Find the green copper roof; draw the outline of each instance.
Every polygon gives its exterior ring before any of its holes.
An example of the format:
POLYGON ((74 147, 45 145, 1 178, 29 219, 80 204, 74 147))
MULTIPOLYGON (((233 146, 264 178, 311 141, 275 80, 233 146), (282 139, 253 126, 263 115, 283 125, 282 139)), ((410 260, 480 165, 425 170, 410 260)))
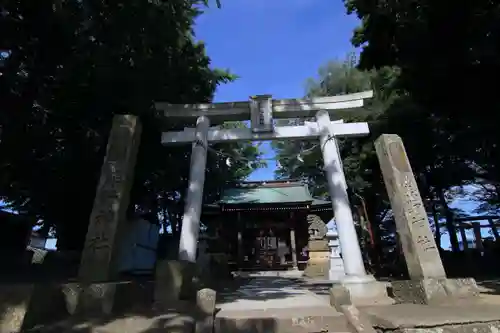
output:
POLYGON ((265 204, 288 203, 313 203, 313 205, 322 204, 328 204, 328 201, 314 199, 311 195, 306 185, 299 183, 271 183, 243 183, 241 187, 229 188, 223 191, 220 202, 222 204, 265 204))

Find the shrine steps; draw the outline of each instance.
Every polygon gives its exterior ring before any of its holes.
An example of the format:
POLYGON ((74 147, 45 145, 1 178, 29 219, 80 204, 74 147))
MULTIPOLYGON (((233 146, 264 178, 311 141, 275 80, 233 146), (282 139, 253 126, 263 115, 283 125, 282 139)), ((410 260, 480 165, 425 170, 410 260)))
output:
POLYGON ((250 271, 244 270, 242 271, 236 271, 232 272, 232 276, 240 278, 253 278, 266 277, 289 278, 301 278, 304 274, 304 272, 299 270, 260 270, 262 271, 254 270, 250 271))
POLYGON ((238 311, 225 311, 216 315, 214 326, 214 333, 233 333, 237 332, 254 333, 297 333, 342 332, 351 332, 346 317, 331 307, 324 306, 318 307, 273 308, 269 309, 238 311))

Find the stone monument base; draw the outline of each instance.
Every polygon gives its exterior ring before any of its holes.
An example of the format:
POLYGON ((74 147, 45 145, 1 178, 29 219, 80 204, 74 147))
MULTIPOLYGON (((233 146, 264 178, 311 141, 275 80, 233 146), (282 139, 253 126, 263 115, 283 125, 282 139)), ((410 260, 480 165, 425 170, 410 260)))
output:
POLYGON ((395 281, 391 283, 392 287, 392 295, 397 303, 431 304, 444 303, 452 301, 457 298, 473 297, 479 295, 479 291, 476 282, 473 278, 455 279, 450 279, 444 278, 440 279, 432 278, 425 278, 420 280, 413 280, 395 281))
POLYGON ((156 271, 154 297, 155 306, 159 307, 164 306, 168 306, 181 299, 194 299, 196 292, 193 280, 195 276, 196 264, 185 261, 171 260, 162 260, 157 263, 156 271))
POLYGON ((339 311, 341 311, 341 306, 346 305, 366 306, 367 305, 386 305, 393 304, 394 300, 388 297, 386 283, 377 281, 372 275, 367 275, 363 277, 351 276, 347 276, 338 283, 335 283, 330 290, 330 304, 339 311))

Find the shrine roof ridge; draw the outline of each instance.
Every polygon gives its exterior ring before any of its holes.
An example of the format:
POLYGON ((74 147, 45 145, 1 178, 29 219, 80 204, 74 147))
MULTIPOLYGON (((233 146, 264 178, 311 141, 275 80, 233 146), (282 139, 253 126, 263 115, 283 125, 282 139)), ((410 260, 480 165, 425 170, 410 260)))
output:
POLYGON ((332 204, 329 201, 313 198, 308 188, 307 184, 299 180, 277 180, 272 181, 254 181, 237 183, 223 190, 221 197, 218 203, 220 205, 257 205, 280 204, 303 204, 309 206, 319 206, 332 204))
POLYGON ((285 180, 275 180, 253 181, 247 181, 235 182, 227 183, 228 187, 242 188, 265 187, 285 187, 304 186, 307 184, 299 179, 287 179, 285 180))

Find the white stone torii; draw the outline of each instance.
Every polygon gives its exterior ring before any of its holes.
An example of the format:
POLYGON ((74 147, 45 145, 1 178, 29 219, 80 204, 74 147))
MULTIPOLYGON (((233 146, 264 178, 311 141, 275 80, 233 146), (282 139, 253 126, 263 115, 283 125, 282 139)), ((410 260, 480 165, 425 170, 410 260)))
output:
POLYGON ((275 100, 269 95, 251 96, 250 101, 242 102, 186 105, 173 105, 165 103, 156 103, 156 109, 163 111, 166 117, 174 117, 192 123, 196 120, 196 128, 186 128, 182 131, 162 133, 162 144, 167 145, 192 143, 191 169, 180 238, 179 260, 195 263, 200 221, 207 154, 207 146, 209 142, 235 141, 248 141, 294 139, 314 139, 319 137, 324 163, 324 168, 337 226, 346 275, 344 282, 354 284, 355 288, 348 288, 355 294, 367 293, 367 288, 362 288, 362 284, 376 282, 371 275, 367 275, 364 265, 347 193, 347 185, 337 144, 336 137, 348 137, 365 136, 369 134, 368 123, 346 123, 330 120, 330 116, 341 110, 351 110, 364 107, 364 100, 373 96, 372 90, 359 93, 337 96, 316 98, 301 100, 295 99, 275 100), (241 121, 251 119, 251 129, 228 129, 210 128, 210 120, 217 123, 225 121, 241 121), (290 126, 274 127, 272 119, 300 118, 315 117, 317 122, 307 122, 301 126, 290 126))

